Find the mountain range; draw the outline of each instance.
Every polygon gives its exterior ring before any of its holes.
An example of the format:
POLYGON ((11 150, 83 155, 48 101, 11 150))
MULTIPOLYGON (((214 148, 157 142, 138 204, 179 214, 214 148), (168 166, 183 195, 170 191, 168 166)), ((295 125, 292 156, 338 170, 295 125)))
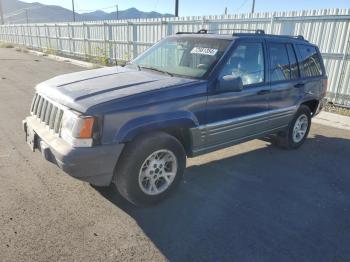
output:
MULTIPOLYGON (((46 5, 36 2, 32 3, 28 3, 17 0, 2 0, 4 13, 5 23, 25 23, 28 21, 30 23, 69 22, 73 20, 72 11, 60 6, 50 5, 46 5)), ((120 10, 118 13, 118 19, 127 19, 150 18, 172 17, 172 14, 163 14, 156 12, 144 12, 134 8, 130 8, 125 10, 120 10)), ((116 12, 107 13, 101 10, 96 10, 96 11, 85 13, 75 13, 76 21, 84 21, 107 20, 112 20, 116 19, 116 12)))

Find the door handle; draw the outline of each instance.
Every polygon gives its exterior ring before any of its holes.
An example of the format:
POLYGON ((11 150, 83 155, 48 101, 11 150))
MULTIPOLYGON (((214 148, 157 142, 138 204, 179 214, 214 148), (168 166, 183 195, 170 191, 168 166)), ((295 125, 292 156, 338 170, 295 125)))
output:
POLYGON ((296 88, 300 88, 305 86, 305 84, 303 83, 298 83, 293 86, 296 88))
POLYGON ((257 95, 264 95, 270 93, 270 90, 261 90, 257 92, 257 95))

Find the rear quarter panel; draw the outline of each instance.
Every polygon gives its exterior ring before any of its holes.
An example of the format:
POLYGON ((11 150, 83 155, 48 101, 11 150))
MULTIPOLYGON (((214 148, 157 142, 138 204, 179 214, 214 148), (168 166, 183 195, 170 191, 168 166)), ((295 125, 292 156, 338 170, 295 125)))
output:
MULTIPOLYGON (((301 79, 305 84, 302 91, 303 91, 303 96, 300 102, 301 103, 312 100, 317 100, 319 101, 324 98, 326 94, 327 88, 325 80, 327 79, 327 76, 322 56, 317 46, 316 46, 312 44, 306 44, 316 48, 318 54, 320 58, 321 65, 322 71, 323 72, 321 76, 310 77, 306 77, 303 70, 302 59, 300 52, 296 43, 295 48, 297 55, 298 60, 301 73, 301 79)), ((299 44, 303 44, 305 43, 297 43, 299 44)))

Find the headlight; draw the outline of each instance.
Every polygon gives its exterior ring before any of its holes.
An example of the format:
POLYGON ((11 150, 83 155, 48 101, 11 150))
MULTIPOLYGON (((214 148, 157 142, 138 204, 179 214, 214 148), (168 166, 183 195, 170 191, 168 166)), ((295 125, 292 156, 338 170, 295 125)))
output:
POLYGON ((79 147, 88 147, 92 146, 93 142, 93 131, 95 120, 95 118, 90 116, 80 116, 75 112, 70 110, 66 110, 63 115, 60 136, 69 143, 74 146, 79 147))

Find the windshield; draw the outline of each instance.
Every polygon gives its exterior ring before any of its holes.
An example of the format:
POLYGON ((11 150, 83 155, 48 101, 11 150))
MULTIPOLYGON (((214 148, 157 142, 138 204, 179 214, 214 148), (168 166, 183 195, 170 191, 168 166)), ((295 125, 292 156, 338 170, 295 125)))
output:
POLYGON ((169 37, 161 41, 157 44, 135 59, 131 64, 138 66, 140 70, 147 69, 164 72, 170 75, 179 75, 184 77, 199 78, 204 77, 207 72, 209 72, 221 57, 230 43, 230 40, 206 38, 202 37, 194 37, 186 36, 180 37, 169 37))

